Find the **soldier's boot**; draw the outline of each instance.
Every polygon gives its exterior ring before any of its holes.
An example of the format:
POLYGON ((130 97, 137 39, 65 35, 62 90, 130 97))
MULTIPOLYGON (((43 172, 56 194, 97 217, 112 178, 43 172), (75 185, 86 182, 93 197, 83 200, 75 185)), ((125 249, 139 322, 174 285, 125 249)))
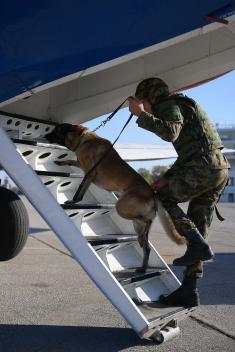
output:
POLYGON ((199 232, 195 227, 184 234, 188 242, 188 247, 185 253, 182 257, 178 258, 173 261, 173 265, 178 266, 188 266, 193 264, 198 261, 204 261, 212 259, 214 255, 211 249, 199 232))
POLYGON ((196 283, 197 277, 189 277, 185 276, 183 280, 182 284, 179 288, 168 295, 160 295, 159 300, 160 303, 168 305, 178 306, 182 306, 188 308, 192 307, 197 306, 200 304, 200 300, 198 291, 196 287, 196 283))

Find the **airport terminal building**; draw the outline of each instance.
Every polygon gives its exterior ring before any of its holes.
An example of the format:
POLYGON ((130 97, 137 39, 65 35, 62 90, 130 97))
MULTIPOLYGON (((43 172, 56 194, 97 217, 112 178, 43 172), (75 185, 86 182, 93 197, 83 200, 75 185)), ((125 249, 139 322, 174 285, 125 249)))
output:
MULTIPOLYGON (((226 155, 230 163, 231 167, 229 174, 230 178, 229 180, 229 184, 222 195, 220 201, 223 202, 235 202, 235 151, 234 153, 230 153, 226 155)), ((235 149, 235 125, 229 125, 225 126, 217 126, 218 131, 222 140, 224 146, 227 148, 235 149)))

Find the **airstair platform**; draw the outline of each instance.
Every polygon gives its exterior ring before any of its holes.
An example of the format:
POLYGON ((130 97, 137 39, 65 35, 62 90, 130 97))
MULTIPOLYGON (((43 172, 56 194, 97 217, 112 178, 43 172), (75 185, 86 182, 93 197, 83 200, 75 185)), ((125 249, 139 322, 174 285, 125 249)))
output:
POLYGON ((151 249, 148 268, 145 273, 139 273, 137 269, 141 266, 143 255, 132 222, 122 218, 116 213, 115 204, 118 198, 115 194, 91 185, 84 197, 83 201, 74 205, 65 204, 66 200, 71 200, 84 176, 81 170, 72 166, 59 166, 55 164, 56 160, 76 159, 75 155, 65 147, 49 144, 43 139, 43 135, 51 131, 55 127, 54 123, 13 115, 0 115, 0 138, 1 142, 0 163, 3 168, 25 195, 38 212, 93 281, 129 324, 141 338, 153 339, 157 342, 162 342, 175 336, 179 333, 178 322, 190 315, 194 308, 174 307, 166 306, 159 303, 158 299, 161 294, 169 294, 180 286, 180 282, 150 242, 151 249))

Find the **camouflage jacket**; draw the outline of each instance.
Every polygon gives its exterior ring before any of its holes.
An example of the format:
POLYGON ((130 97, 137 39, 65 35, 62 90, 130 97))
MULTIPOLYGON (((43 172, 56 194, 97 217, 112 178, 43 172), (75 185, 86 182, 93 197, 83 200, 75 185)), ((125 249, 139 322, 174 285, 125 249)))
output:
POLYGON ((220 151, 223 147, 222 143, 217 131, 210 121, 207 115, 195 101, 181 94, 175 94, 162 98, 159 97, 156 103, 152 106, 153 114, 145 112, 141 113, 136 122, 141 127, 154 133, 164 140, 172 142, 178 155, 177 165, 200 165, 216 169, 220 169, 229 168, 229 164, 227 160, 220 151))

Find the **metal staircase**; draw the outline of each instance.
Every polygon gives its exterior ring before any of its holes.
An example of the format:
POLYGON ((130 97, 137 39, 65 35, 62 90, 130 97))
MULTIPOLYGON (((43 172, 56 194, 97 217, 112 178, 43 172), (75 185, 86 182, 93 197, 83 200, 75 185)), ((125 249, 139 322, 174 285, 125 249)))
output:
POLYGON ((69 166, 62 167, 55 164, 54 160, 75 159, 75 155, 66 148, 43 142, 43 136, 55 127, 55 123, 31 119, 22 116, 4 113, 0 114, 0 137, 1 143, 0 162, 3 168, 19 187, 55 233, 91 278, 133 328, 139 336, 161 342, 174 336, 179 333, 177 322, 191 313, 192 309, 165 306, 157 302, 160 294, 167 294, 179 287, 180 283, 173 273, 152 245, 149 261, 149 269, 144 273, 139 273, 135 270, 142 265, 142 250, 139 246, 132 222, 119 217, 115 209, 116 195, 92 185, 86 193, 82 202, 74 205, 63 204, 72 198, 84 176, 80 169, 69 166))

